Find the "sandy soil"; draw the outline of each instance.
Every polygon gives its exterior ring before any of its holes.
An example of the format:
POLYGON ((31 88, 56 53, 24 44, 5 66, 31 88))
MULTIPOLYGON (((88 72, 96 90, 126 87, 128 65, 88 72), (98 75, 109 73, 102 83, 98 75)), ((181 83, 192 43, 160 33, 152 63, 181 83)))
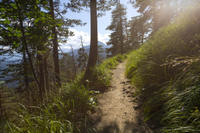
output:
POLYGON ((96 120, 95 125, 95 127, 98 133, 151 133, 151 130, 144 124, 139 112, 136 98, 133 96, 134 94, 135 89, 130 85, 128 80, 126 79, 124 74, 125 72, 125 66, 126 62, 119 64, 115 70, 113 70, 113 75, 112 77, 111 86, 108 91, 98 96, 98 107, 96 112, 94 115, 96 120))

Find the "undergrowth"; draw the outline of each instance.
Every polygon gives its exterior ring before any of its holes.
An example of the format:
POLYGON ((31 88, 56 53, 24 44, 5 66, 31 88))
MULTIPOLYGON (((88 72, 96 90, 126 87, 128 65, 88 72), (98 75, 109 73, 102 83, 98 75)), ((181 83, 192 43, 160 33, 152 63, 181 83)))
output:
POLYGON ((78 75, 74 81, 70 83, 67 83, 62 86, 60 90, 56 91, 51 97, 50 95, 48 102, 41 105, 35 106, 25 105, 18 103, 18 106, 14 106, 17 108, 14 116, 10 117, 9 116, 4 119, 1 119, 0 124, 1 125, 0 130, 4 133, 64 133, 94 133, 95 129, 91 128, 89 116, 89 112, 91 112, 96 104, 95 94, 99 91, 105 90, 110 84, 111 76, 111 69, 114 69, 119 63, 123 61, 126 57, 125 55, 120 55, 107 59, 101 64, 96 67, 93 75, 94 77, 93 81, 88 81, 94 83, 89 86, 83 86, 82 81, 83 74, 78 75))
POLYGON ((195 132, 200 132, 200 79, 199 75, 200 71, 200 55, 199 51, 200 43, 200 16, 199 14, 200 10, 199 5, 192 9, 181 16, 173 23, 161 29, 156 33, 142 46, 137 50, 132 52, 129 56, 126 72, 127 77, 131 79, 131 81, 137 88, 137 92, 140 96, 145 117, 145 121, 152 124, 156 125, 156 131, 164 133, 195 132))

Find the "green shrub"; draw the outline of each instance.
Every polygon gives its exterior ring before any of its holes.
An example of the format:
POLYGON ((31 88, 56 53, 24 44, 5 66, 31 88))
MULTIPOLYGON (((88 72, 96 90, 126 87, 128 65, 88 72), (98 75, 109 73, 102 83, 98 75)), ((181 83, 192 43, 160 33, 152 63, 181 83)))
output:
POLYGON ((93 98, 92 97, 87 89, 74 83, 70 83, 72 84, 67 84, 62 87, 62 93, 58 95, 53 97, 53 99, 50 103, 43 105, 39 107, 33 107, 21 105, 21 108, 15 121, 13 123, 15 124, 10 124, 10 131, 18 133, 16 132, 23 133, 21 132, 40 133, 45 133, 54 132, 58 133, 67 132, 80 132, 84 129, 85 129, 88 123, 85 121, 87 118, 87 111, 91 109, 95 102, 91 100, 93 98))

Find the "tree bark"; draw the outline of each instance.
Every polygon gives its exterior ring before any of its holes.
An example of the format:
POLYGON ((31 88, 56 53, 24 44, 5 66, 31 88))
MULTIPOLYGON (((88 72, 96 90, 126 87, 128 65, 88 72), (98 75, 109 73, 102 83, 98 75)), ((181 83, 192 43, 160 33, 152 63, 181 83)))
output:
POLYGON ((49 86, 48 70, 47 69, 47 56, 45 55, 40 55, 39 53, 38 57, 39 65, 38 64, 39 68, 39 72, 40 86, 40 93, 41 101, 48 100, 49 86))
MULTIPOLYGON (((54 66, 54 70, 56 83, 58 86, 59 87, 61 86, 60 77, 60 69, 59 64, 58 49, 58 41, 56 29, 56 28, 55 24, 52 29, 53 39, 53 52, 54 66)), ((52 19, 55 20, 54 7, 53 0, 48 1, 50 2, 50 11, 52 19)))
POLYGON ((91 74, 92 73, 94 68, 96 64, 97 58, 97 51, 98 47, 97 44, 98 40, 97 29, 97 15, 96 0, 91 0, 90 2, 90 6, 91 22, 91 39, 90 50, 88 62, 86 70, 84 77, 84 81, 85 80, 89 79, 88 80, 92 79, 91 74))

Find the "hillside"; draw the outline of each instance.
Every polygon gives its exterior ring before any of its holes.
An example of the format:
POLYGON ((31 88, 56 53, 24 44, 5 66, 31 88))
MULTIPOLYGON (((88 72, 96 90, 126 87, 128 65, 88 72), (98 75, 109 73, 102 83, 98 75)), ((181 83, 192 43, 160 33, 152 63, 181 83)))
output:
POLYGON ((199 127, 200 117, 199 113, 200 105, 200 89, 199 85, 200 81, 199 74, 200 69, 199 68, 200 62, 199 58, 200 32, 200 17, 198 13, 200 9, 199 7, 191 10, 187 14, 180 17, 173 23, 161 29, 149 40, 139 49, 131 53, 128 60, 127 67, 126 75, 137 88, 137 95, 139 95, 141 100, 143 111, 145 115, 145 121, 149 123, 158 132, 166 133, 193 132, 200 132, 200 125, 199 127))

